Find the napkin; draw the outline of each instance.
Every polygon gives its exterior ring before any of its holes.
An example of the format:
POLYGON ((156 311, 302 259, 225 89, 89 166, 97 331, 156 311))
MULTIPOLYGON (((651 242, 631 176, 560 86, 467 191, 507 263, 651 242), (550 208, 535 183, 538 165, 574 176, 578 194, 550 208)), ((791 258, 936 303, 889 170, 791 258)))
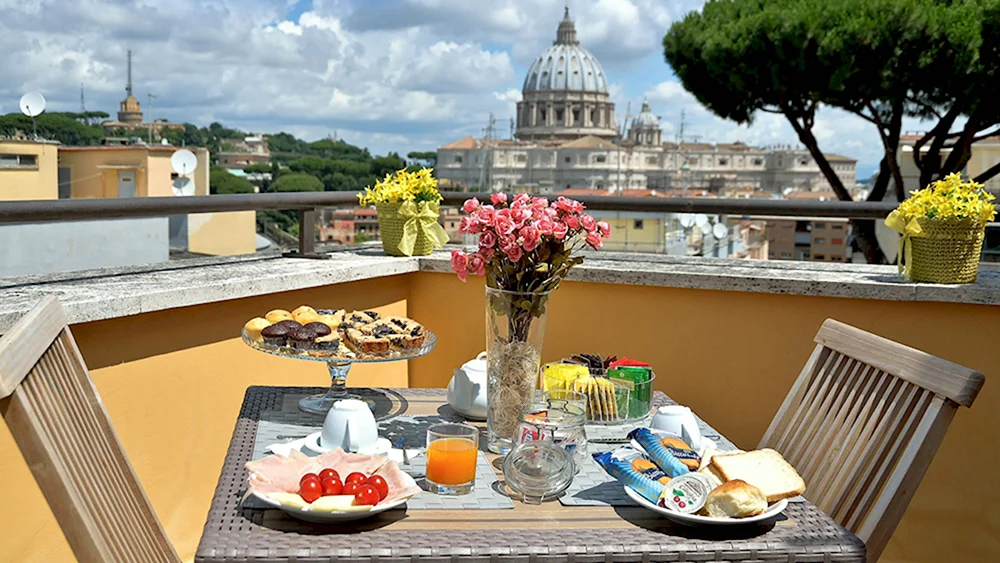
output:
MULTIPOLYGON (((306 437, 288 442, 270 444, 264 448, 265 452, 276 454, 288 457, 292 449, 302 451, 306 443, 306 437)), ((388 458, 392 461, 402 464, 404 460, 403 450, 394 448, 388 452, 388 458)), ((411 460, 424 453, 422 449, 416 449, 406 448, 406 456, 411 460)))

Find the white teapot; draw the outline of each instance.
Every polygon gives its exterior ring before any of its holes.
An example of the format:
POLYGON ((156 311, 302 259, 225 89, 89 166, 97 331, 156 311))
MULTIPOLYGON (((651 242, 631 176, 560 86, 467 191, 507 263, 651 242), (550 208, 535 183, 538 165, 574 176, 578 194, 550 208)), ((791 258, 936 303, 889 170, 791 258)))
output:
POLYGON ((484 420, 487 416, 487 369, 486 352, 482 352, 473 360, 468 361, 459 368, 454 370, 454 375, 448 386, 448 404, 466 418, 476 420, 484 420))

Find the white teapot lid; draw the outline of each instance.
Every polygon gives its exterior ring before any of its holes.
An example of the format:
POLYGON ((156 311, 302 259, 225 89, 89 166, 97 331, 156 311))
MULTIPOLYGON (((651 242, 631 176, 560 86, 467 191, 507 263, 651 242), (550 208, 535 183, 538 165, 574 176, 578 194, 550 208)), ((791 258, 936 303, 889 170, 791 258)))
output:
POLYGON ((486 352, 484 351, 477 355, 475 359, 467 361, 462 367, 463 370, 485 372, 487 368, 486 352))

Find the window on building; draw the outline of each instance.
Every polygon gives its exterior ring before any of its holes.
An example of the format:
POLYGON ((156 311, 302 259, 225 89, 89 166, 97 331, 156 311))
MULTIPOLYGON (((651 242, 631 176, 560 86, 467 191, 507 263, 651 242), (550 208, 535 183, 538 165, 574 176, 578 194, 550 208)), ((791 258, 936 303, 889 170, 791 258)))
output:
POLYGON ((647 164, 651 165, 655 165, 659 162, 657 162, 657 157, 653 156, 648 156, 646 159, 647 164))
POLYGON ((607 161, 607 156, 603 154, 599 154, 594 156, 594 162, 597 163, 606 163, 607 161))
POLYGON ((635 220, 634 221, 634 230, 643 230, 644 226, 644 224, 643 220, 639 219, 635 220))
POLYGON ((781 258, 784 259, 791 259, 792 257, 792 253, 788 252, 781 252, 781 258))
POLYGON ((692 166, 696 165, 698 164, 698 160, 697 157, 690 157, 692 158, 688 158, 688 164, 692 166))
POLYGON ((800 164, 803 165, 807 165, 809 161, 808 162, 808 158, 804 158, 800 159, 800 164))
POLYGON ((835 262, 841 262, 843 261, 843 257, 839 255, 831 255, 830 257, 830 261, 835 262))
POLYGON ((33 155, 1 154, 0 155, 0 168, 14 168, 37 167, 37 157, 33 155))
POLYGON ((596 117, 596 111, 591 109, 590 114, 590 121, 591 125, 596 125, 597 118, 596 117))
POLYGON ((518 154, 514 155, 514 161, 517 163, 525 163, 527 160, 527 156, 523 154, 518 154))
POLYGON ((572 112, 572 116, 574 125, 580 123, 581 119, 581 113, 579 109, 574 109, 572 112))
POLYGON ((720 158, 718 162, 720 166, 726 166, 728 163, 728 159, 724 158, 720 158))
POLYGON ((844 226, 842 225, 832 225, 832 230, 841 231, 843 230, 844 226))
POLYGON ((572 160, 571 157, 567 156, 564 158, 564 162, 568 164, 571 163, 572 160))
POLYGON ((844 239, 842 238, 832 238, 831 240, 831 244, 834 245, 843 245, 844 243, 844 239))
POLYGON ((545 109, 541 109, 540 112, 540 120, 543 122, 545 122, 547 116, 546 111, 545 109))
POLYGON ((813 225, 815 229, 824 229, 826 226, 827 225, 823 222, 817 222, 813 225))
POLYGON ((818 261, 824 261, 825 259, 825 255, 821 254, 817 254, 813 256, 813 260, 818 261))
POLYGON ((463 162, 463 156, 461 155, 455 155, 454 160, 455 163, 460 164, 463 162))
POLYGON ((817 237, 813 239, 813 244, 820 245, 826 244, 826 239, 822 237, 817 237))
POLYGON ((759 158, 754 158, 752 162, 754 166, 759 166, 763 165, 763 159, 759 158))
POLYGON ((564 111, 561 109, 557 109, 556 112, 556 119, 557 123, 562 123, 564 120, 564 111))

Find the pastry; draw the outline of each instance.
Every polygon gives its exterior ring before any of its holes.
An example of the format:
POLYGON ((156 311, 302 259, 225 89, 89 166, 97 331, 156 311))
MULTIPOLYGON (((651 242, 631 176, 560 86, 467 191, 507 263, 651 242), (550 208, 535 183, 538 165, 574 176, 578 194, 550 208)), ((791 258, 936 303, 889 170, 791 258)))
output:
POLYGON ((318 337, 327 336, 333 332, 329 326, 321 322, 310 322, 303 327, 313 331, 318 337))
POLYGON ((313 315, 318 315, 317 311, 311 307, 302 305, 291 312, 293 318, 297 318, 302 315, 306 314, 313 315))
POLYGON ((276 324, 275 324, 262 329, 261 334, 263 341, 267 344, 279 346, 285 346, 289 331, 288 327, 276 324))
POLYGON ((358 328, 363 333, 367 335, 387 338, 392 349, 401 350, 418 348, 423 345, 426 338, 424 327, 415 321, 404 317, 390 316, 369 323, 358 328))
POLYGON ((315 347, 319 350, 334 351, 338 349, 340 345, 340 337, 338 332, 332 330, 329 334, 315 338, 315 347))
POLYGON ((369 335, 363 333, 359 330, 355 328, 347 328, 343 333, 344 339, 348 346, 356 352, 374 354, 384 353, 390 350, 390 342, 386 337, 369 335))
POLYGON ((311 330, 304 327, 300 327, 290 332, 288 336, 288 342, 291 347, 302 350, 309 350, 315 348, 316 333, 311 330))
POLYGON ((345 329, 348 328, 360 328, 379 319, 380 317, 378 313, 373 311, 354 311, 344 317, 341 327, 345 329))
POLYGON ((275 324, 286 327, 290 331, 300 328, 302 324, 294 320, 284 320, 275 324))
POLYGON ((308 324, 312 322, 319 322, 320 315, 314 311, 306 311, 299 314, 294 317, 296 321, 303 325, 308 324))
POLYGON ((265 315, 266 320, 271 323, 274 324, 284 320, 294 320, 292 314, 285 310, 273 310, 269 312, 265 315))
POLYGON ((338 331, 345 315, 343 310, 338 310, 328 314, 321 314, 315 322, 319 322, 326 325, 334 332, 338 331))
POLYGON ((263 338, 261 335, 261 331, 271 325, 265 318, 256 317, 247 322, 244 327, 244 332, 252 339, 259 342, 263 342, 263 338))
POLYGON ((727 481, 710 492, 703 510, 707 516, 719 518, 742 518, 761 514, 767 509, 768 503, 766 498, 760 489, 740 479, 727 481))
POLYGON ((804 481, 794 468, 774 449, 763 449, 739 454, 725 455, 715 455, 709 466, 723 481, 742 480, 760 489, 769 504, 779 500, 794 497, 802 494, 806 488, 804 481))

